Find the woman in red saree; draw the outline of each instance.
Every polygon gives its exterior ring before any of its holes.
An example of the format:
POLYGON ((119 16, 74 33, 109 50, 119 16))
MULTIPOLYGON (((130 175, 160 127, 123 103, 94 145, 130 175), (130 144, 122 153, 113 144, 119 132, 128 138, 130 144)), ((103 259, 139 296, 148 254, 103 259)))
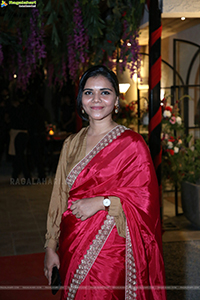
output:
POLYGON ((102 66, 91 67, 82 77, 79 86, 78 103, 80 115, 89 117, 90 124, 87 128, 83 128, 78 134, 70 136, 64 143, 58 166, 48 214, 46 241, 45 273, 50 283, 52 268, 54 264, 58 266, 64 288, 62 292, 62 299, 88 300, 137 299, 166 299, 161 233, 159 200, 158 185, 149 150, 141 136, 123 126, 117 124, 111 119, 114 106, 117 110, 119 93, 117 78, 113 72, 102 66), (56 252, 56 248, 59 240, 58 256, 56 252))

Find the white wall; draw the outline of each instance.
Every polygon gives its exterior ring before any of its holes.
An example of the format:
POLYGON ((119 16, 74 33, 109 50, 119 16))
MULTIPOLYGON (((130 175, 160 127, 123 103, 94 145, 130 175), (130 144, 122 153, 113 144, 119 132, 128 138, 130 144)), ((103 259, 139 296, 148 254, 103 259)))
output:
MULTIPOLYGON (((176 34, 169 37, 170 38, 163 39, 161 44, 162 58, 166 60, 171 64, 173 64, 173 40, 176 39, 182 39, 187 40, 191 42, 193 42, 199 45, 200 45, 200 24, 180 32, 176 34)), ((200 1, 199 2, 200 4, 200 1)))
MULTIPOLYGON (((166 60, 170 64, 173 66, 173 39, 179 39, 186 40, 194 43, 200 46, 200 24, 178 33, 168 38, 162 40, 161 47, 162 59, 166 60)), ((186 79, 189 67, 191 60, 198 49, 199 48, 183 43, 179 43, 177 49, 177 70, 180 74, 186 84, 186 79)), ((194 118, 196 112, 197 106, 200 96, 200 88, 190 88, 189 93, 191 99, 189 102, 189 126, 194 126, 195 121, 194 118)), ((189 84, 199 84, 200 80, 199 79, 200 75, 199 64, 199 55, 196 60, 191 73, 190 80, 189 84)), ((173 85, 173 77, 172 79, 173 74, 168 68, 164 66, 162 72, 162 85, 167 86, 173 85)), ((180 83, 177 81, 178 85, 180 83)))
POLYGON ((200 15, 200 1, 198 0, 163 0, 163 16, 166 17, 173 17, 173 15, 177 17, 178 17, 178 14, 183 15, 183 14, 188 17, 190 16, 194 18, 195 17, 199 17, 200 15))

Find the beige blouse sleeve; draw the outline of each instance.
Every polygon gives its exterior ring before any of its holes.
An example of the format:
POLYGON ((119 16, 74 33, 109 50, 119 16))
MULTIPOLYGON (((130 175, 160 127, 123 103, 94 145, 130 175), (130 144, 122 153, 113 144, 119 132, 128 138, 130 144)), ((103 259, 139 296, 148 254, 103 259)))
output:
POLYGON ((126 217, 122 208, 121 202, 119 198, 118 197, 110 196, 111 204, 109 210, 109 214, 110 216, 114 216, 117 229, 120 236, 125 238, 126 236, 126 217))
POLYGON ((44 248, 49 247, 56 250, 60 233, 60 226, 61 218, 63 213, 67 208, 67 204, 69 188, 66 182, 67 173, 66 173, 67 159, 70 137, 64 142, 60 156, 55 178, 53 189, 51 196, 48 213, 47 218, 47 232, 45 236, 46 242, 44 248))
MULTIPOLYGON (((60 224, 62 215, 67 208, 67 204, 69 193, 69 188, 66 182, 66 178, 70 170, 83 158, 85 154, 86 142, 85 138, 86 134, 86 129, 84 129, 76 135, 72 135, 64 142, 59 161, 56 173, 53 189, 50 201, 48 213, 47 218, 47 232, 45 236, 46 241, 44 248, 49 247, 56 250, 58 243, 60 232, 60 224)), ((115 221, 118 232, 120 236, 125 237, 126 235, 126 218, 119 198, 113 196, 110 197, 111 201, 109 212, 110 215, 115 217, 115 221)))

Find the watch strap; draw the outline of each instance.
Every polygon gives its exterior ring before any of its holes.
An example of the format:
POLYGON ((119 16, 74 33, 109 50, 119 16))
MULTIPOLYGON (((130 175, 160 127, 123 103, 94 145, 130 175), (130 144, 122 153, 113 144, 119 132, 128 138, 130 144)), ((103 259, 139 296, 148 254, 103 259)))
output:
MULTIPOLYGON (((109 210, 110 204, 109 206, 105 206, 104 204, 105 210, 107 213, 109 210)), ((104 199, 109 199, 110 200, 108 196, 104 196, 104 199)))

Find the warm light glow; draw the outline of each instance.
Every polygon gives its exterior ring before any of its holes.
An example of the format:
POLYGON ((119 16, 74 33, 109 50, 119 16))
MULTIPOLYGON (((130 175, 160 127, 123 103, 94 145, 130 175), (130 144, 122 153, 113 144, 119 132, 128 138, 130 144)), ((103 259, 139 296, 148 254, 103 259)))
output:
POLYGON ((140 85, 142 84, 138 85, 138 89, 141 90, 148 90, 149 89, 149 85, 147 84, 140 85))
POLYGON ((126 93, 130 86, 130 84, 128 83, 120 83, 119 86, 120 93, 126 93))
POLYGON ((127 46, 129 46, 130 48, 131 44, 130 42, 129 42, 127 42, 127 46))
POLYGON ((165 91, 166 90, 162 89, 160 91, 160 99, 162 100, 165 96, 165 91))
POLYGON ((140 79, 138 78, 137 77, 137 73, 134 73, 133 77, 132 78, 135 83, 138 82, 136 81, 140 79))
POLYGON ((49 135, 54 135, 54 132, 51 128, 49 131, 49 135))
POLYGON ((184 16, 182 17, 181 18, 182 21, 186 19, 184 16))
POLYGON ((13 77, 16 78, 17 78, 17 74, 14 74, 13 77))

